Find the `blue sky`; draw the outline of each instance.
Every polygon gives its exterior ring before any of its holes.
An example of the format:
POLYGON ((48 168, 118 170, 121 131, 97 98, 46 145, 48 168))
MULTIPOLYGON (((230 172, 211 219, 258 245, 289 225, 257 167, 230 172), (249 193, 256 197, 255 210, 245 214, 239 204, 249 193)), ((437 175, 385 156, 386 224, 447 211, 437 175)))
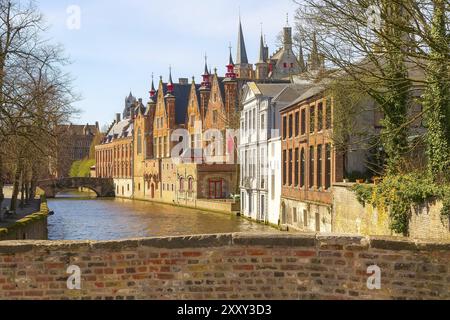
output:
POLYGON ((231 41, 234 57, 236 47, 239 11, 240 7, 248 55, 251 63, 257 61, 261 22, 271 52, 275 51, 275 39, 286 23, 286 15, 289 11, 291 23, 296 7, 292 0, 175 0, 168 1, 154 0, 37 0, 37 4, 50 27, 49 36, 54 42, 63 44, 73 63, 68 69, 75 79, 75 87, 82 96, 82 101, 74 105, 83 111, 73 122, 81 124, 99 122, 101 126, 113 122, 115 112, 122 112, 125 97, 131 90, 136 97, 147 101, 153 72, 157 82, 160 75, 167 81, 169 65, 172 65, 174 79, 195 76, 197 82, 200 82, 204 64, 203 56, 207 53, 209 64, 213 70, 217 66, 219 75, 223 75, 228 61, 228 48, 231 41), (70 30, 66 23, 69 16, 66 9, 72 5, 77 5, 81 10, 81 28, 77 30, 70 30))

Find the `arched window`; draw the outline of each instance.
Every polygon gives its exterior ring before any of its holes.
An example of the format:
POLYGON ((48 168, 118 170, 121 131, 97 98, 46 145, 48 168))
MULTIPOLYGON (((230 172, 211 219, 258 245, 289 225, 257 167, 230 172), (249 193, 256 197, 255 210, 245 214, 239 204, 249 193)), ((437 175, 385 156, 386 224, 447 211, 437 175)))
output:
POLYGON ((180 183, 179 190, 182 192, 184 192, 184 178, 180 178, 180 182, 178 183, 180 183))
POLYGON ((189 192, 193 192, 193 179, 191 176, 188 180, 188 190, 189 192))
POLYGON ((137 154, 140 155, 142 154, 142 136, 141 129, 138 130, 137 145, 137 154))

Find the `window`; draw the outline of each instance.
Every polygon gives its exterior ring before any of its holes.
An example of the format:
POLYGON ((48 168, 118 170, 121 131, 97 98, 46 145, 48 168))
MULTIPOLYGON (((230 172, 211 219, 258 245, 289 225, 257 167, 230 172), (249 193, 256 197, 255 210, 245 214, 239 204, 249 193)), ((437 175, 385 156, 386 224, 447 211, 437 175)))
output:
POLYGON ((292 138, 293 136, 293 115, 291 115, 293 114, 289 115, 289 138, 292 138))
POLYGON ((142 136, 141 129, 138 130, 137 145, 137 154, 140 155, 142 154, 142 136))
POLYGON ((297 208, 293 208, 292 210, 293 222, 294 224, 298 223, 298 221, 297 208))
POLYGON ((195 115, 191 115, 190 118, 190 123, 191 127, 194 127, 195 125, 195 115))
POLYGON ((288 67, 288 64, 287 63, 283 63, 283 67, 286 68, 288 67))
POLYGON ((327 99, 326 106, 326 130, 331 129, 332 125, 332 108, 331 99, 327 99))
POLYGON ((300 121, 299 116, 300 116, 299 112, 296 112, 295 115, 295 136, 298 136, 300 132, 300 127, 299 129, 300 123, 300 121))
POLYGON ((263 221, 264 221, 265 215, 265 196, 263 195, 261 195, 261 204, 260 211, 261 215, 260 220, 263 221))
POLYGON ((293 180, 293 151, 291 148, 289 151, 289 172, 288 170, 289 176, 289 186, 292 186, 293 180))
POLYGON ((218 120, 218 114, 217 110, 214 110, 213 113, 213 123, 216 124, 217 124, 218 120))
POLYGON ((283 139, 286 139, 287 137, 287 118, 285 115, 283 118, 283 139))
POLYGON ((265 116, 263 113, 261 116, 261 126, 260 124, 261 130, 265 130, 265 116))
POLYGON ((301 112, 301 135, 305 135, 306 131, 306 109, 302 109, 301 112))
POLYGON ((275 174, 272 170, 271 179, 271 199, 274 200, 275 200, 275 174))
POLYGON ((141 184, 139 182, 138 187, 138 191, 141 191, 141 184))
POLYGON ((314 133, 315 131, 315 106, 312 106, 310 109, 310 133, 314 133))
POLYGON ((311 188, 311 190, 314 186, 314 161, 315 163, 314 156, 314 148, 312 145, 310 148, 309 155, 310 159, 309 168, 309 188, 311 188))
POLYGON ((180 184, 179 188, 181 192, 184 192, 184 178, 180 178, 179 184, 180 184))
POLYGON ((327 144, 326 147, 326 155, 325 174, 325 188, 328 189, 331 187, 331 155, 332 157, 331 150, 331 144, 327 144))
POLYGON ((318 131, 322 131, 323 129, 323 103, 319 103, 318 108, 318 131))
POLYGON ((309 221, 308 212, 309 211, 305 210, 303 212, 303 217, 304 227, 308 227, 309 225, 309 221))
POLYGON ((253 130, 257 130, 256 119, 256 110, 253 110, 252 114, 253 124, 253 130))
POLYGON ((299 185, 299 150, 297 147, 295 150, 295 158, 294 175, 294 183, 295 187, 298 187, 299 185))
POLYGON ((322 168, 323 160, 322 149, 322 145, 318 145, 317 150, 317 187, 320 188, 323 186, 322 183, 322 168))
POLYGON ((282 154, 283 160, 283 185, 287 185, 287 151, 285 150, 283 150, 283 156, 282 154))
POLYGON ((193 177, 189 178, 188 183, 188 190, 189 192, 193 192, 193 178, 191 178, 193 177))

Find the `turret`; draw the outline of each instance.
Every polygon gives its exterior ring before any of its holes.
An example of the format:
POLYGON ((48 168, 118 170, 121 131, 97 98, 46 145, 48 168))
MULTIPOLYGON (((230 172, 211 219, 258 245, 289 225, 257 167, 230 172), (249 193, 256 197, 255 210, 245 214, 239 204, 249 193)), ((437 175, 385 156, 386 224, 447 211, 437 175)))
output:
POLYGON ((236 73, 234 72, 234 68, 235 66, 233 61, 231 49, 232 49, 230 45, 229 63, 226 67, 227 69, 226 78, 232 79, 236 79, 236 73))

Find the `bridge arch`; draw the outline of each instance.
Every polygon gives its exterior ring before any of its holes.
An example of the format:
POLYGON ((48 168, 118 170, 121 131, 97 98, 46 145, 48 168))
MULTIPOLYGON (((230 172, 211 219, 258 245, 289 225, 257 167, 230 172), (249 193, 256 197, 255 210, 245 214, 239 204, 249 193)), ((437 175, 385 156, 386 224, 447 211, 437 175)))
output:
POLYGON ((54 198, 56 195, 58 193, 65 190, 72 189, 84 188, 89 189, 96 193, 97 197, 114 197, 115 195, 114 184, 113 179, 97 178, 64 178, 60 179, 55 179, 40 181, 37 186, 43 190, 48 198, 54 198))

